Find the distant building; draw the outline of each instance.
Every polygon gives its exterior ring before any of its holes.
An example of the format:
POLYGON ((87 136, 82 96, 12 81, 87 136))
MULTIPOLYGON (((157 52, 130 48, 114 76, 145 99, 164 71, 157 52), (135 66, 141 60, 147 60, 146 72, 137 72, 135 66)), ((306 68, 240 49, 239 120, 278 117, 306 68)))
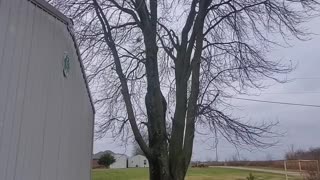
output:
POLYGON ((106 151, 99 152, 93 155, 92 162, 92 168, 103 168, 105 167, 100 165, 99 166, 98 161, 102 155, 107 154, 107 153, 112 155, 115 159, 115 161, 114 163, 110 165, 110 169, 114 169, 127 168, 127 162, 128 158, 127 155, 123 154, 117 154, 111 151, 108 150, 106 151))
POLYGON ((128 166, 129 168, 138 167, 149 167, 149 165, 148 161, 146 157, 141 155, 137 155, 135 156, 134 156, 128 159, 128 166))
POLYGON ((92 169, 103 168, 105 167, 103 166, 98 164, 98 159, 92 159, 92 169))
POLYGON ((111 151, 107 150, 106 151, 102 151, 92 155, 92 167, 93 169, 100 168, 104 168, 104 166, 98 164, 98 160, 99 160, 101 156, 107 153, 114 155, 115 153, 111 151))
POLYGON ((114 161, 116 162, 110 165, 110 169, 114 169, 127 168, 127 163, 128 157, 126 155, 122 154, 115 154, 113 155, 116 161, 114 161))

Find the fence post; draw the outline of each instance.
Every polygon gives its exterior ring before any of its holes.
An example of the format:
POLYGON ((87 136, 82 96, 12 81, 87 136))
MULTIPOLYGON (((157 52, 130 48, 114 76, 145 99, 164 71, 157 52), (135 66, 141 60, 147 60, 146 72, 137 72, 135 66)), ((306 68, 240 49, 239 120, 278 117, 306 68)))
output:
POLYGON ((302 173, 301 162, 300 160, 298 162, 300 175, 302 173))
POLYGON ((284 160, 284 166, 285 172, 286 180, 288 180, 287 167, 286 160, 284 160))

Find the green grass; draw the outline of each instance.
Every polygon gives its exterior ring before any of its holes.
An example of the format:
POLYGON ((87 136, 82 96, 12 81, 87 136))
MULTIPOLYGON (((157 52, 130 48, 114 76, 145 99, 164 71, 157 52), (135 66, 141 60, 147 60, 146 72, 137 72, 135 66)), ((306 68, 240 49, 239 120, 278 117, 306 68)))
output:
MULTIPOLYGON (((219 168, 191 168, 188 172, 186 180, 246 180, 246 177, 249 175, 250 171, 242 170, 229 169, 219 168)), ((130 168, 128 169, 96 169, 92 171, 93 180, 148 180, 148 169, 144 168, 130 168)), ((252 172, 255 177, 259 180, 285 180, 285 176, 276 174, 256 172, 252 172)), ((290 177, 289 180, 301 180, 298 178, 290 177)))

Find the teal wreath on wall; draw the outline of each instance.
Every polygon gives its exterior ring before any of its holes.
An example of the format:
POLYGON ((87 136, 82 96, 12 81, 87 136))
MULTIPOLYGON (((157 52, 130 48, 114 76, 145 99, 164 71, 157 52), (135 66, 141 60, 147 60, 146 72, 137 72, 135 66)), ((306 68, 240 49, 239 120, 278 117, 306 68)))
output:
POLYGON ((70 71, 70 59, 68 54, 66 53, 64 57, 63 64, 63 74, 66 79, 70 71))

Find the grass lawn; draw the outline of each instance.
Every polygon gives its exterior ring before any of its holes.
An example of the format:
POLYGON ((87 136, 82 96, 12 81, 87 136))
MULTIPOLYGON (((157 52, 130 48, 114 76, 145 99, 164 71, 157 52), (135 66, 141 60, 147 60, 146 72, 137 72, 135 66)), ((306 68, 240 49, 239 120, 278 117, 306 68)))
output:
MULTIPOLYGON (((186 180, 246 180, 246 177, 249 175, 250 171, 242 170, 229 169, 219 168, 190 168, 186 180)), ((144 168, 130 168, 128 169, 96 169, 92 171, 93 180, 148 180, 148 169, 144 168)), ((270 173, 252 172, 255 177, 259 180, 285 180, 285 176, 283 175, 272 174, 270 173)), ((301 179, 293 177, 289 177, 290 180, 301 180, 301 179)))

